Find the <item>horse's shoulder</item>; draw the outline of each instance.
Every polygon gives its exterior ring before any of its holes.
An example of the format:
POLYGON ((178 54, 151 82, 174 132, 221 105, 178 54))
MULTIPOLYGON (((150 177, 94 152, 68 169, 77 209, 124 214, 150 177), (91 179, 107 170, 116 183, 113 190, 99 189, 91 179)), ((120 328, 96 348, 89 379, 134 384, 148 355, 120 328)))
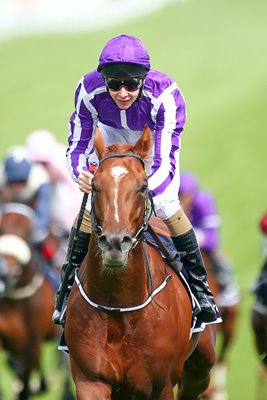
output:
POLYGON ((167 237, 170 238, 170 234, 168 229, 166 225, 160 218, 154 216, 150 218, 150 223, 153 228, 155 231, 157 233, 167 237))

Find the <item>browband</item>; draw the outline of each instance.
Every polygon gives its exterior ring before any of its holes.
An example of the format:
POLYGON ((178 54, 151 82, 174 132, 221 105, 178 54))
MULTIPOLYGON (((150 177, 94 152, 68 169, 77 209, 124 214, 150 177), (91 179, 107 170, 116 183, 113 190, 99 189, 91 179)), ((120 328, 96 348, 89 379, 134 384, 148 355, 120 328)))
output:
POLYGON ((110 158, 123 157, 132 157, 136 158, 140 160, 142 164, 144 169, 145 169, 145 163, 142 157, 137 154, 129 152, 124 152, 126 153, 118 153, 110 154, 102 158, 99 162, 99 166, 106 160, 110 158))

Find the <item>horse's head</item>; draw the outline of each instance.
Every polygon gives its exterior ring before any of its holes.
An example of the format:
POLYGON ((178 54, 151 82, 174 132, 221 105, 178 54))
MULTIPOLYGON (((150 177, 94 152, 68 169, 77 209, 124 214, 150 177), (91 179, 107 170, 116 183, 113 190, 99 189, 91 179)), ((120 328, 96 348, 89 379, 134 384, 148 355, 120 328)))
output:
POLYGON ((23 239, 27 241, 27 242, 31 240, 32 233, 34 224, 35 214, 33 210, 29 207, 21 203, 7 203, 2 206, 0 216, 0 234, 10 234, 18 236, 23 239))
POLYGON ((126 265, 129 251, 133 247, 142 228, 147 219, 148 195, 148 185, 146 173, 144 167, 144 160, 148 155, 152 142, 152 135, 150 129, 146 126, 141 137, 135 145, 121 144, 114 144, 108 147, 105 144, 101 132, 97 129, 94 143, 96 152, 100 161, 99 166, 95 174, 92 185, 92 218, 93 228, 98 234, 98 245, 102 252, 103 262, 106 267, 114 271, 119 270, 126 265))
POLYGON ((30 262, 31 254, 29 243, 31 237, 34 220, 34 211, 29 207, 20 203, 6 203, 1 207, 0 224, 0 297, 4 296, 10 291, 14 290, 22 275, 26 265, 30 262))

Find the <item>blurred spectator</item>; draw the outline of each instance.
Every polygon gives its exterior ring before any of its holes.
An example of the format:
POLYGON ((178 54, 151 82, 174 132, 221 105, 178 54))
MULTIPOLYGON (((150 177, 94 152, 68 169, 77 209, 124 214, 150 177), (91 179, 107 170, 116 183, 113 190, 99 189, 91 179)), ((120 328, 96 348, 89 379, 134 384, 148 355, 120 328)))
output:
POLYGON ((214 274, 220 287, 221 291, 217 299, 218 306, 228 306, 233 305, 239 302, 239 292, 233 274, 232 268, 228 260, 221 254, 220 247, 220 231, 221 219, 217 210, 215 198, 212 194, 200 187, 198 179, 195 174, 188 172, 182 172, 180 180, 179 198, 181 205, 188 217, 195 231, 200 248, 204 251, 210 259, 213 267, 214 274))
POLYGON ((52 132, 45 130, 36 130, 29 134, 26 140, 26 145, 30 156, 33 161, 42 165, 46 170, 53 185, 53 191, 51 213, 51 228, 53 232, 61 232, 68 235, 74 219, 81 204, 82 196, 76 185, 69 176, 66 166, 66 148, 62 143, 58 142, 52 132))
POLYGON ((34 231, 33 242, 37 244, 43 242, 49 233, 50 215, 50 208, 52 189, 49 176, 44 168, 40 165, 34 163, 29 156, 26 147, 20 146, 16 146, 7 150, 1 168, 0 199, 0 203, 3 204, 12 202, 25 204, 35 211, 34 231))
POLYGON ((260 220, 259 226, 263 235, 263 265, 257 280, 252 290, 256 296, 256 300, 255 309, 262 314, 267 315, 267 213, 265 213, 260 220))

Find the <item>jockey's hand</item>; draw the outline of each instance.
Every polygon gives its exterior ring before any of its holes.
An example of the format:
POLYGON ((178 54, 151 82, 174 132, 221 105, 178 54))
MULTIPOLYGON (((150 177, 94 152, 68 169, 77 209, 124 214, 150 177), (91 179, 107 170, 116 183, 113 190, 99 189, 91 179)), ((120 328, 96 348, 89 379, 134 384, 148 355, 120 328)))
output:
POLYGON ((78 177, 78 181, 79 189, 84 193, 90 193, 92 189, 91 180, 92 182, 93 174, 88 171, 85 171, 85 170, 81 172, 78 177))

